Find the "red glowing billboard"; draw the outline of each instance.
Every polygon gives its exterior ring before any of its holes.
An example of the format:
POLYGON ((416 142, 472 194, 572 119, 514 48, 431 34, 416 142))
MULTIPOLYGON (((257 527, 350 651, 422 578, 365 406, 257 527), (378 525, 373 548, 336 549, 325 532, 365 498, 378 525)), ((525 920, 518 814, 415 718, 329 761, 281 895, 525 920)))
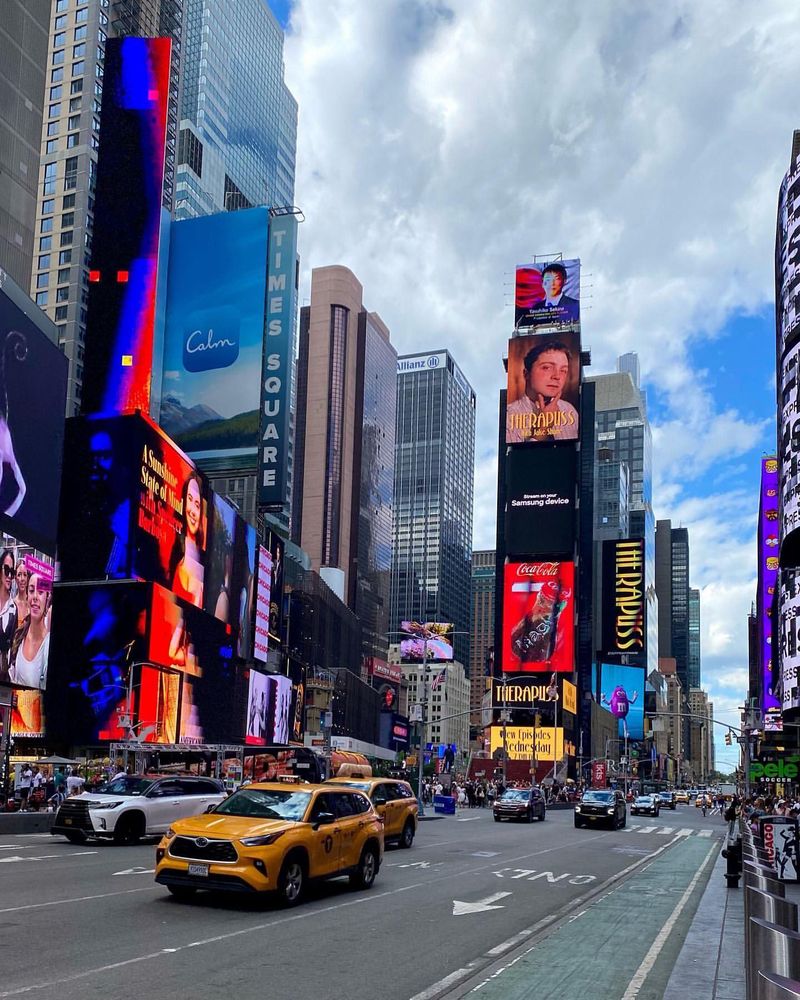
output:
POLYGON ((574 567, 572 562, 531 562, 508 562, 504 568, 504 599, 501 649, 502 653, 502 672, 510 673, 545 671, 572 672, 574 656, 574 567))

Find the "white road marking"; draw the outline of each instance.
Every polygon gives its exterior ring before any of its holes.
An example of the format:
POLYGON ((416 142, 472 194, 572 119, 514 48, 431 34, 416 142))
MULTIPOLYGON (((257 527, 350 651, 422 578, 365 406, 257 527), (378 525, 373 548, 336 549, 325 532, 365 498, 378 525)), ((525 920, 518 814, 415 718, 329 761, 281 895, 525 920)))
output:
POLYGON ((149 887, 77 897, 59 900, 48 901, 30 904, 26 904, 0 909, 0 914, 62 905, 86 901, 91 901, 103 898, 146 891, 154 891, 160 888, 154 885, 149 887))
POLYGON ((488 858, 497 856, 502 852, 484 851, 474 852, 471 856, 475 857, 488 858))
POLYGON ((502 955, 503 953, 516 945, 521 943, 532 934, 532 930, 529 928, 522 931, 486 952, 488 956, 496 957, 502 955))
POLYGON ((31 862, 36 862, 44 860, 57 859, 79 856, 92 855, 98 854, 98 851, 85 851, 81 852, 71 852, 67 854, 58 854, 42 856, 10 856, 0 857, 0 863, 31 862))
POLYGON ((657 831, 659 827, 653 826, 648 826, 646 827, 642 827, 638 828, 637 832, 641 834, 653 833, 657 831))
POLYGON ((470 816, 466 817, 457 818, 457 822, 467 822, 477 820, 481 818, 480 816, 470 816))
POLYGON ((677 831, 677 836, 689 836, 693 834, 693 829, 689 828, 683 828, 677 831))
POLYGON ((467 902, 458 900, 453 900, 453 915, 461 915, 477 913, 484 913, 493 910, 505 909, 504 905, 491 905, 512 894, 511 892, 503 891, 491 895, 483 899, 471 902, 467 902))
POLYGON ((693 877, 672 913, 660 931, 633 977, 624 994, 622 1000, 634 1000, 638 995, 640 990, 663 948, 678 918, 685 907, 706 866, 716 851, 716 844, 707 854, 700 867, 693 877))
POLYGON ((707 838, 712 836, 713 832, 712 830, 700 830, 697 835, 699 837, 703 837, 707 838))
POLYGON ((454 971, 425 990, 415 995, 411 1000, 430 1000, 441 992, 445 988, 452 986, 472 973, 474 962, 468 966, 454 971))
POLYGON ((136 867, 127 869, 112 873, 115 876, 123 875, 146 874, 150 874, 154 873, 155 869, 147 869, 140 867, 136 867))

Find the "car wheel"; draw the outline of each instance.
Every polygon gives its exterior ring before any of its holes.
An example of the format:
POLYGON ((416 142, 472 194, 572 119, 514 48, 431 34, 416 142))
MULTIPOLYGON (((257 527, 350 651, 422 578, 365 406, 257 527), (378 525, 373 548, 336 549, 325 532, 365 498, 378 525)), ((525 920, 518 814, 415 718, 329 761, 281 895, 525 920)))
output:
POLYGON ((501 820, 501 818, 497 815, 494 816, 494 821, 496 822, 500 822, 501 820))
POLYGON ((576 820, 574 822, 574 826, 576 829, 581 828, 584 826, 583 822, 576 820))
POLYGON ((169 893, 179 901, 186 901, 193 897, 197 890, 193 887, 188 886, 168 885, 167 888, 169 893))
POLYGON ((362 889, 369 889, 374 882, 378 869, 378 857, 375 847, 371 845, 367 845, 363 850, 360 859, 357 872, 350 876, 350 883, 353 888, 362 889))
POLYGON ((78 845, 85 844, 87 840, 86 834, 78 831, 63 834, 69 843, 78 845))
POLYGON ((297 855, 286 858, 279 874, 278 885, 278 891, 280 899, 283 905, 290 907, 297 905, 301 900, 304 892, 306 876, 304 861, 297 855))
POLYGON ((123 815, 118 821, 115 827, 113 838, 115 843, 120 844, 134 844, 138 842, 145 832, 143 819, 134 815, 123 815))
POLYGON ((412 846, 415 834, 413 822, 409 819, 405 825, 399 842, 399 846, 404 849, 408 849, 412 846))

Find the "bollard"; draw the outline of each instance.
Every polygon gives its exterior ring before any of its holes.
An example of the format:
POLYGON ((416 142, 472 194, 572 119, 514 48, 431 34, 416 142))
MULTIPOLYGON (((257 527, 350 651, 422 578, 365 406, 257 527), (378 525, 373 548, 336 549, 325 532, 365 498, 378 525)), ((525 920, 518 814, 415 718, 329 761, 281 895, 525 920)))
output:
POLYGON ((760 972, 757 981, 757 995, 763 1000, 800 1000, 800 982, 775 974, 760 972))
POLYGON ((726 871, 724 876, 727 884, 727 888, 738 888, 739 883, 742 872, 742 864, 743 860, 741 840, 729 840, 727 845, 721 853, 726 860, 726 871))
POLYGON ((795 978, 800 977, 800 934, 757 917, 750 917, 748 924, 749 932, 745 933, 749 941, 749 959, 748 996, 749 1000, 761 1000, 759 977, 760 972, 795 978))
POLYGON ((764 892, 768 892, 781 898, 785 898, 785 891, 783 883, 776 879, 765 875, 750 873, 746 871, 744 873, 744 884, 745 888, 752 888, 764 892))
POLYGON ((745 957, 746 982, 750 982, 752 978, 756 976, 759 970, 750 968, 751 953, 749 944, 750 917, 756 917, 783 928, 796 932, 798 928, 798 909, 797 904, 778 895, 745 885, 744 897, 745 957))
POLYGON ((760 861, 755 861, 748 859, 743 861, 743 866, 744 870, 756 874, 766 875, 767 877, 776 878, 777 872, 774 866, 760 861))

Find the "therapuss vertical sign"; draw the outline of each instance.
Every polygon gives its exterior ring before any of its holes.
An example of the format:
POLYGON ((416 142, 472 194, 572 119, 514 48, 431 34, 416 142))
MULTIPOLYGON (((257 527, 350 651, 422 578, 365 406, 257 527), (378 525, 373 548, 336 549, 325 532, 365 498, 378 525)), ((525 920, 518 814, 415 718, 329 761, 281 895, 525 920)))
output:
POLYGON ((270 221, 266 310, 266 332, 262 371, 260 427, 259 474, 259 502, 266 506, 283 506, 287 500, 287 460, 289 429, 289 383, 291 367, 292 326, 295 314, 295 268, 297 244, 297 220, 293 215, 273 217, 270 221))

